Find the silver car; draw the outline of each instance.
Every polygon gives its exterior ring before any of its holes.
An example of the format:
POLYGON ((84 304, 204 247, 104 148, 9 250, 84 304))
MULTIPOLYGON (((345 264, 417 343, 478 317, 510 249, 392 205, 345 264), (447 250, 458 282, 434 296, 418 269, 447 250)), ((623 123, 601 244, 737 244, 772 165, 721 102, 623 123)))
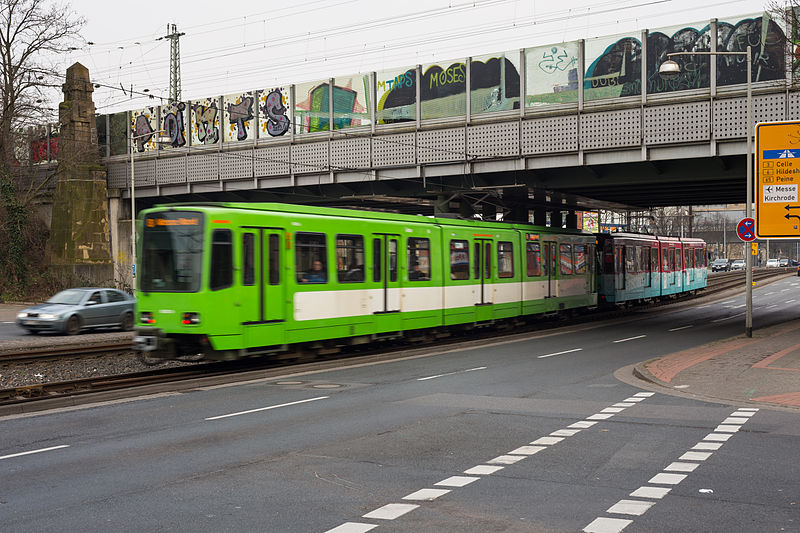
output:
POLYGON ((69 289, 59 292, 44 303, 27 308, 17 314, 16 324, 32 334, 43 332, 55 332, 73 335, 84 329, 103 327, 118 327, 125 331, 129 331, 133 329, 135 299, 126 293, 115 289, 91 287, 69 289))

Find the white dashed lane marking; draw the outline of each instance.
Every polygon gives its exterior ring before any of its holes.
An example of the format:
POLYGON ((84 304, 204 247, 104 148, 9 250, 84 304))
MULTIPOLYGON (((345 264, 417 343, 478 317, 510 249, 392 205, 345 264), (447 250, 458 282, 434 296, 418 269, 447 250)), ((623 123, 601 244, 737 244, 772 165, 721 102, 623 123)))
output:
POLYGON ((56 446, 40 449, 23 452, 16 453, 3 456, 0 456, 0 460, 4 460, 28 455, 41 453, 70 447, 68 445, 60 445, 56 446))
POLYGON ((206 421, 210 421, 249 414, 280 408, 302 404, 315 401, 329 398, 329 396, 323 396, 303 400, 270 406, 222 415, 205 418, 206 421))
POLYGON ((644 335, 640 335, 623 339, 621 339, 613 341, 613 343, 619 343, 626 342, 646 337, 646 335, 642 334, 644 335))
MULTIPOLYGON (((683 481, 705 461, 741 428, 741 424, 746 422, 759 410, 754 408, 740 408, 728 417, 711 433, 690 450, 707 450, 705 451, 686 451, 678 460, 671 463, 647 482, 650 484, 663 486, 642 486, 630 493, 631 497, 642 498, 638 500, 622 499, 605 511, 610 514, 640 516, 667 494, 671 490, 671 486, 675 486, 683 481)), ((634 521, 607 517, 598 517, 582 530, 587 533, 619 533, 634 521)))
POLYGON ((691 328, 694 326, 692 325, 685 325, 687 326, 683 326, 670 329, 667 331, 672 332, 679 331, 685 329, 691 328))
MULTIPOLYGON (((434 488, 424 488, 411 493, 401 499, 406 501, 431 502, 449 493, 452 489, 464 487, 481 479, 479 476, 489 475, 545 450, 597 423, 591 420, 596 416, 606 420, 656 393, 650 392, 639 392, 630 397, 588 417, 584 420, 575 422, 562 429, 551 432, 549 436, 540 437, 532 442, 489 460, 483 464, 464 470, 464 475, 452 476, 433 484, 437 487, 451 487, 446 489, 434 488)), ((419 504, 391 503, 378 508, 364 515, 363 518, 382 520, 393 520, 417 508, 419 504)), ((356 522, 347 522, 325 533, 357 533, 370 530, 378 525, 356 522)), ((607 518, 599 518, 594 528, 584 530, 600 533, 619 531, 618 525, 616 530, 608 524, 627 524, 631 522, 607 518)), ((631 514, 637 515, 642 513, 653 503, 622 500, 613 508, 628 509, 631 514)))
POLYGON ((536 356, 539 358, 547 358, 560 355, 571 353, 584 350, 581 348, 577 348, 575 349, 567 350, 559 352, 544 355, 536 356))
POLYGON ((482 367, 478 367, 461 371, 450 372, 437 375, 429 376, 416 379, 419 381, 424 381, 438 378, 448 376, 454 375, 487 369, 487 367, 483 366, 482 367))

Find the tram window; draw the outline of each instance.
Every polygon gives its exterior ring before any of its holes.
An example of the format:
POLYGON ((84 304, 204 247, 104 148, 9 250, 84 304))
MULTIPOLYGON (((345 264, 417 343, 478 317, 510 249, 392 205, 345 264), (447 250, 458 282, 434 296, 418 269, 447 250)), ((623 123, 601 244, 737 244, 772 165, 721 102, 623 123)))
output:
POLYGON ((670 271, 675 271, 676 269, 675 256, 675 249, 670 247, 669 252, 669 257, 668 261, 670 271))
POLYGON ((651 255, 652 249, 650 246, 645 246, 643 249, 643 255, 642 259, 643 273, 647 274, 644 278, 644 286, 648 287, 651 286, 651 277, 649 274, 651 273, 652 263, 651 255))
POLYGON ((574 261, 574 272, 577 274, 585 274, 587 271, 586 249, 586 245, 578 244, 573 245, 574 261))
POLYGON ((497 247, 498 259, 498 278, 510 278, 514 276, 513 245, 511 242, 499 242, 497 247))
POLYGON ((388 248, 389 274, 389 282, 398 282, 398 239, 390 239, 388 248))
POLYGON ((703 260, 704 254, 701 252, 703 252, 701 248, 696 248, 694 251, 694 256, 695 268, 699 268, 706 265, 703 264, 703 260))
POLYGON ((450 275, 452 280, 469 280, 469 243, 465 240, 450 240, 450 275))
POLYGON ((618 274, 624 272, 623 265, 624 267, 623 252, 624 248, 621 246, 616 246, 614 250, 614 272, 618 274))
POLYGON ((572 244, 560 244, 559 247, 559 253, 560 275, 569 275, 573 274, 574 269, 573 265, 572 252, 572 244))
POLYGON ((684 265, 686 269, 691 268, 692 266, 692 257, 691 250, 688 246, 684 248, 684 265))
POLYGON ((327 283, 327 260, 326 241, 325 234, 319 233, 303 233, 297 232, 295 236, 296 260, 296 266, 297 279, 299 283, 327 283))
POLYGON ((251 286, 255 284, 255 255, 254 244, 255 242, 253 233, 245 233, 242 237, 243 268, 242 273, 242 284, 246 286, 251 286))
POLYGON ((541 251, 541 247, 539 243, 526 243, 526 270, 527 276, 532 277, 540 276, 544 273, 542 272, 541 251))
POLYGON ((485 270, 484 271, 484 279, 488 279, 491 278, 492 273, 491 265, 491 261, 492 255, 491 250, 492 246, 491 243, 487 242, 484 247, 485 270))
POLYGON ((269 285, 280 285, 280 236, 276 234, 269 234, 269 285))
POLYGON ((651 272, 659 272, 659 249, 656 247, 651 247, 651 272))
POLYGON ((227 229, 214 229, 212 236, 210 287, 211 290, 217 290, 230 287, 233 283, 232 232, 227 229))
POLYGON ((663 248, 661 249, 662 259, 662 269, 665 273, 670 271, 670 265, 668 249, 663 248))
POLYGON ((625 271, 628 273, 635 273, 635 247, 629 246, 625 246, 625 271))
POLYGON ((382 239, 373 239, 373 282, 380 282, 382 279, 382 239))
POLYGON ((430 252, 430 240, 426 238, 409 238, 407 243, 408 261, 408 279, 414 281, 424 281, 429 280, 431 275, 430 252))
POLYGON ((481 248, 480 243, 474 243, 474 256, 475 258, 473 268, 473 279, 480 279, 481 275, 481 252, 480 254, 481 248))
POLYGON ((337 235, 336 240, 337 277, 339 282, 362 282, 365 280, 364 271, 364 240, 363 236, 357 235, 337 235))

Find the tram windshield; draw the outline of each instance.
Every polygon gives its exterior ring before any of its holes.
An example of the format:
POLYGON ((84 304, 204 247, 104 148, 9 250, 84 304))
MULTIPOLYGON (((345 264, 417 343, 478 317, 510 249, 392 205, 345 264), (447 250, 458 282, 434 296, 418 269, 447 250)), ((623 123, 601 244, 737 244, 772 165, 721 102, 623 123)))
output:
POLYGON ((181 211, 149 213, 144 221, 140 267, 140 290, 147 292, 194 292, 199 290, 201 286, 203 235, 203 214, 199 212, 181 211))

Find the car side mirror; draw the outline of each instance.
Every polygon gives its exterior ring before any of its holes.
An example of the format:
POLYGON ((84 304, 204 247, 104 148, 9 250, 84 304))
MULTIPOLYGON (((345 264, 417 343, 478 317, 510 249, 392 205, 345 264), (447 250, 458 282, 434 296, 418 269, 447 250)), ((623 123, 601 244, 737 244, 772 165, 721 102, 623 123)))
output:
POLYGON ((90 300, 85 303, 86 306, 91 306, 96 304, 97 302, 90 300))

